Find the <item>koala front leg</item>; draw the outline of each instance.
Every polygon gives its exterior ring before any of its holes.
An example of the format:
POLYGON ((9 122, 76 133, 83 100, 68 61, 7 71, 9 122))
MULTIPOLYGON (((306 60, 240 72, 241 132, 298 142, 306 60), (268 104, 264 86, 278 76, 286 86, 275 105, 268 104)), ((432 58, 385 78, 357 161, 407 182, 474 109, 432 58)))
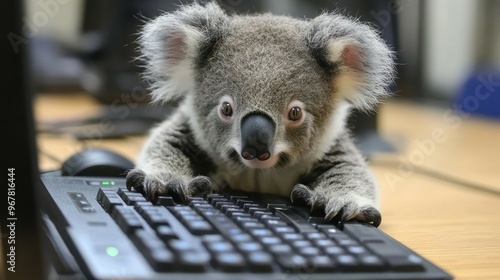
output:
POLYGON ((379 226, 381 222, 381 215, 377 207, 378 193, 376 184, 364 160, 356 148, 348 135, 345 134, 339 138, 334 146, 326 153, 322 159, 315 163, 311 171, 302 178, 301 183, 296 185, 293 189, 290 196, 292 201, 300 203, 301 201, 310 206, 312 210, 319 209, 324 209, 326 215, 325 218, 329 220, 333 219, 337 221, 342 222, 352 219, 371 223, 375 226, 379 226))
POLYGON ((211 190, 211 183, 208 177, 209 167, 213 165, 208 158, 195 143, 195 141, 187 122, 187 118, 180 113, 176 113, 154 129, 147 140, 136 164, 136 168, 128 172, 126 179, 126 185, 129 191, 132 187, 145 194, 147 198, 154 201, 158 195, 168 195, 181 200, 184 202, 187 196, 210 192, 211 190))

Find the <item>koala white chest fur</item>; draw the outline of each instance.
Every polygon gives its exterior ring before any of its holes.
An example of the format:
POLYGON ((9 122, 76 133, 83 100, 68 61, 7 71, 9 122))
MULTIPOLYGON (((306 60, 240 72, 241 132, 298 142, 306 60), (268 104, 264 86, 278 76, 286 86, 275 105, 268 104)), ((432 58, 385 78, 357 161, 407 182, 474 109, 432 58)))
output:
POLYGON ((214 3, 204 5, 194 4, 181 7, 178 11, 167 13, 147 23, 143 28, 140 43, 145 69, 145 78, 150 82, 153 100, 161 102, 179 101, 179 107, 169 118, 152 130, 139 157, 136 168, 128 173, 127 186, 144 192, 152 199, 161 194, 169 194, 184 200, 188 196, 223 188, 287 195, 296 203, 303 203, 315 208, 324 208, 328 218, 363 220, 378 225, 382 219, 377 207, 377 187, 365 163, 353 143, 345 126, 350 107, 371 110, 380 99, 388 95, 387 88, 394 77, 392 54, 374 29, 355 20, 333 13, 325 13, 311 20, 298 19, 267 14, 230 16, 214 3))

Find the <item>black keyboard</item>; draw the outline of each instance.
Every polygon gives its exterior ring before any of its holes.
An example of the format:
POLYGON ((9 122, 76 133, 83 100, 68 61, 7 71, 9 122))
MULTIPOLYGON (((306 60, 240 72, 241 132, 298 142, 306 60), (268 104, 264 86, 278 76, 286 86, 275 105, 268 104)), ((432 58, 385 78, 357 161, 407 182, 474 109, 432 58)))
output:
POLYGON ((201 197, 189 197, 186 204, 178 203, 171 197, 163 196, 153 203, 145 199, 142 194, 122 187, 111 188, 107 187, 98 189, 96 200, 129 238, 144 258, 158 275, 186 275, 197 274, 197 278, 205 275, 219 275, 213 279, 229 274, 229 279, 252 279, 256 278, 273 279, 283 279, 284 275, 304 275, 309 279, 452 279, 449 275, 378 229, 368 224, 356 222, 337 224, 325 220, 320 213, 310 213, 307 208, 293 205, 287 199, 276 196, 248 193, 231 193, 212 194, 201 197))

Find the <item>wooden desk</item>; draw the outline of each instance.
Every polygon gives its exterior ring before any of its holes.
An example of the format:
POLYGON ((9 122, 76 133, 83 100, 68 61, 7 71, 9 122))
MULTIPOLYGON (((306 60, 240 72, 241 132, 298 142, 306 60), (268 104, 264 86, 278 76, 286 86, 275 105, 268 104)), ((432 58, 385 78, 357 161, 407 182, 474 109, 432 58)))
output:
MULTIPOLYGON (((500 192, 500 123, 471 117, 460 117, 459 122, 450 120, 450 116, 443 110, 392 101, 383 104, 380 109, 382 135, 398 147, 397 153, 375 155, 371 166, 380 185, 383 217, 382 230, 452 274, 458 279, 500 279, 500 196, 436 179, 404 167, 398 172, 398 165, 403 162, 452 176, 462 180, 485 185, 500 192), (389 160, 393 166, 383 164, 389 160)), ((36 116, 39 120, 79 117, 92 112, 97 108, 98 104, 85 95, 44 95, 38 97, 35 104, 36 116)), ((42 170, 57 169, 61 165, 52 158, 63 160, 81 148, 83 144, 67 136, 39 135, 40 165, 42 170)), ((103 140, 89 141, 87 145, 103 146, 114 150, 134 160, 145 137, 128 137, 122 140, 103 140)))

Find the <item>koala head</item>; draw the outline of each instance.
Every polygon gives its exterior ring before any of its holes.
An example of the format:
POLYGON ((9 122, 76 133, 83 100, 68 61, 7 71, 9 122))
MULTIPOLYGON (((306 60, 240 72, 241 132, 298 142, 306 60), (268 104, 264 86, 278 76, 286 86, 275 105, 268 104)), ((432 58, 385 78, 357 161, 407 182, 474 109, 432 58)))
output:
POLYGON ((388 96, 387 88, 393 79, 393 63, 392 54, 373 28, 359 22, 335 13, 325 13, 311 20, 305 20, 267 14, 228 16, 215 2, 204 5, 196 4, 181 7, 178 11, 167 13, 151 21, 144 26, 140 42, 143 59, 145 63, 145 77, 151 82, 153 99, 165 102, 183 100, 180 110, 185 110, 190 118, 190 124, 200 146, 214 158, 256 168, 277 168, 295 165, 304 160, 320 158, 343 129, 350 106, 370 111, 379 99, 388 96))

